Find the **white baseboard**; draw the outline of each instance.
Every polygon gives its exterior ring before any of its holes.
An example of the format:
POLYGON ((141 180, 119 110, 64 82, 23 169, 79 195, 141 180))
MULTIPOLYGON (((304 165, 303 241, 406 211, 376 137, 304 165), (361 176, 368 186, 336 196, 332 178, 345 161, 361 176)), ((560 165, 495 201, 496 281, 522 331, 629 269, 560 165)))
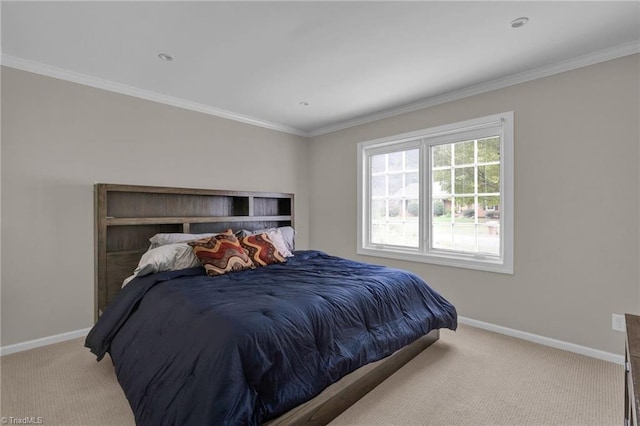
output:
POLYGON ((622 365, 624 365, 624 356, 611 353, 559 340, 538 335, 497 325, 459 316, 458 319, 459 323, 518 338, 547 346, 572 352, 598 359, 607 361, 622 365))
POLYGON ((0 356, 6 355, 48 345, 86 336, 91 329, 90 328, 78 330, 69 332, 32 340, 20 343, 0 347, 0 356))

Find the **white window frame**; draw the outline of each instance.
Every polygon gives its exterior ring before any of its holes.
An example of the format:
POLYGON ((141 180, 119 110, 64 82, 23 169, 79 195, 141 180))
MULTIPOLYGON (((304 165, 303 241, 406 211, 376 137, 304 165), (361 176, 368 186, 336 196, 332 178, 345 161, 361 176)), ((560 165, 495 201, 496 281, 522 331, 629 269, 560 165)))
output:
POLYGON ((514 250, 514 146, 513 111, 387 137, 359 143, 358 148, 357 183, 358 187, 357 246, 357 254, 496 272, 513 274, 514 250), (500 136, 500 177, 501 220, 499 237, 501 252, 499 256, 473 254, 452 250, 441 250, 430 248, 431 218, 431 169, 430 146, 481 138, 496 135, 497 131, 500 136), (374 244, 370 242, 371 216, 369 210, 371 195, 371 189, 369 179, 369 158, 373 155, 420 147, 419 179, 421 187, 419 205, 419 248, 374 244))

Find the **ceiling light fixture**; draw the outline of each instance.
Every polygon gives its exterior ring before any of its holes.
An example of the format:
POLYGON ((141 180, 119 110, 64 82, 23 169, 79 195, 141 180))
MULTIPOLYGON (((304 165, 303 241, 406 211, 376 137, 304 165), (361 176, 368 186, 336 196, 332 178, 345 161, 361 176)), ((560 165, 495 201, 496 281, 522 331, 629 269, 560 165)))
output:
POLYGON ((171 55, 164 53, 159 53, 158 56, 161 60, 166 61, 168 62, 173 61, 173 57, 171 55))
POLYGON ((519 28, 523 26, 528 23, 529 19, 526 17, 520 17, 511 21, 510 26, 515 29, 515 28, 519 28))
POLYGON ((309 102, 303 101, 302 100, 299 104, 302 106, 307 107, 305 106, 309 106, 309 102))

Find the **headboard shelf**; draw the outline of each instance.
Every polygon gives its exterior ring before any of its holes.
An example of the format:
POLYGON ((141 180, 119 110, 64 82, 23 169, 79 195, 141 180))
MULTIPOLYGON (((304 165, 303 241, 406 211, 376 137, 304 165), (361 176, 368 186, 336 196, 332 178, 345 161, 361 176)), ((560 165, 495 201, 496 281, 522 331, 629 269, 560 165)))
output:
POLYGON ((229 228, 254 230, 282 226, 294 226, 294 195, 286 193, 237 191, 110 184, 99 183, 94 186, 95 199, 96 289, 96 319, 116 295, 123 280, 133 272, 142 254, 148 249, 150 237, 157 233, 197 233, 222 232, 229 228))
POLYGON ((244 222, 267 221, 291 221, 293 216, 287 215, 279 216, 228 216, 214 217, 210 216, 200 217, 192 217, 188 216, 180 217, 156 217, 134 218, 118 218, 108 217, 106 221, 107 226, 141 225, 146 224, 162 224, 207 223, 230 222, 244 222))

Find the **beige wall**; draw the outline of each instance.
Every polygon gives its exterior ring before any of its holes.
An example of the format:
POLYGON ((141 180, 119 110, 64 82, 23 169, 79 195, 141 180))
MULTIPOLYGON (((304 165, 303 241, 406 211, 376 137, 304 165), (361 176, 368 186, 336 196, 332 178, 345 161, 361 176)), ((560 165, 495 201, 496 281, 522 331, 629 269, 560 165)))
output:
POLYGON ((310 234, 313 247, 346 257, 409 269, 419 274, 456 305, 461 316, 619 354, 623 352, 623 334, 611 330, 611 313, 639 312, 640 289, 639 272, 639 98, 639 54, 595 65, 314 138, 310 145, 310 234), (506 275, 356 255, 356 143, 363 141, 512 110, 515 115, 515 275, 506 275))
POLYGON ((2 346, 92 326, 93 308, 93 226, 92 183, 97 182, 295 192, 299 248, 321 249, 345 257, 402 267, 416 272, 455 304, 462 316, 620 354, 624 335, 611 331, 611 313, 640 312, 639 258, 640 206, 639 54, 364 125, 305 141, 299 137, 2 67, 1 215, 2 219, 1 298, 2 346), (510 110, 515 111, 515 185, 516 199, 515 272, 513 276, 356 255, 356 146, 358 142, 510 110))
POLYGON ((2 124, 1 191, 2 243, 1 300, 2 346, 90 327, 93 322, 93 204, 92 185, 96 182, 264 191, 293 192, 296 196, 297 247, 308 248, 308 142, 299 137, 16 70, 2 67, 2 124))

